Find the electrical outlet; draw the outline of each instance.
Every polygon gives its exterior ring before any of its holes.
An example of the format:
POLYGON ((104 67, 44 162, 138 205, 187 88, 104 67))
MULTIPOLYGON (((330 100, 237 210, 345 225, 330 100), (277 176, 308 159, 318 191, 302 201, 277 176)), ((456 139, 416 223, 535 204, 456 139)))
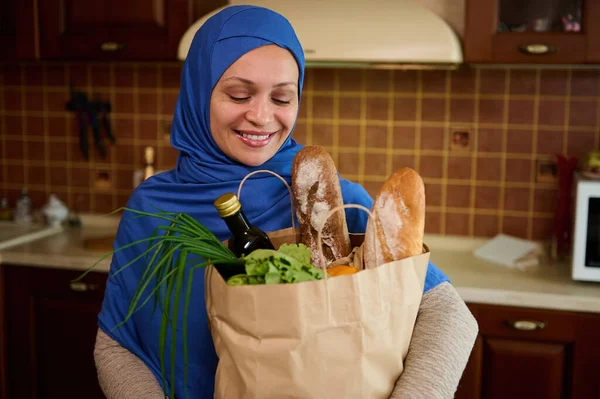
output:
POLYGON ((97 171, 95 177, 93 187, 96 189, 102 190, 111 189, 113 185, 112 183, 111 172, 103 170, 99 170, 101 171, 97 171))
POLYGON ((554 183, 558 181, 558 168, 556 162, 551 160, 547 160, 538 159, 536 162, 536 172, 535 181, 539 183, 554 183))
POLYGON ((470 131, 467 129, 452 129, 450 136, 450 150, 457 151, 471 151, 471 145, 472 139, 470 131))

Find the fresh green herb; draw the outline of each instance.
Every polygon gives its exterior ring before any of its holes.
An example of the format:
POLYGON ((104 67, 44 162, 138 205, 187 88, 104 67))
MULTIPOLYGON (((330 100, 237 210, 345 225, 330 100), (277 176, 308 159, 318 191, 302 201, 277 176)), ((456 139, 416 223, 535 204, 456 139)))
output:
POLYGON ((184 386, 187 386, 188 359, 187 352, 187 323, 194 270, 213 264, 243 264, 243 260, 238 258, 211 232, 200 223, 187 214, 161 211, 156 213, 150 213, 128 208, 120 208, 112 212, 129 211, 141 217, 154 217, 167 222, 156 228, 151 236, 122 246, 106 254, 80 276, 76 281, 81 279, 92 270, 99 262, 116 253, 133 246, 147 243, 148 247, 139 255, 115 271, 113 275, 117 275, 144 257, 148 262, 131 300, 128 311, 124 319, 113 328, 118 328, 129 320, 133 314, 147 304, 150 300, 154 299, 153 312, 158 305, 161 310, 161 325, 159 335, 159 344, 162 385, 166 387, 166 373, 165 354, 169 326, 172 332, 170 354, 171 368, 169 378, 170 389, 168 395, 174 399, 175 376, 176 334, 174 333, 183 296, 184 386), (187 289, 183 292, 183 284, 188 266, 187 277, 187 289), (198 256, 204 260, 198 264, 198 256))

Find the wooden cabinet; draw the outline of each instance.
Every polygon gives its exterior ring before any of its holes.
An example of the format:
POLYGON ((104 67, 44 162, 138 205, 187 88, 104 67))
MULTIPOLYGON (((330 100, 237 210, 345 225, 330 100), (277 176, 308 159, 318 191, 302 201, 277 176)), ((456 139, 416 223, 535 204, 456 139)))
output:
POLYGON ((0 56, 2 60, 8 60, 16 58, 16 42, 17 38, 16 33, 16 22, 15 5, 14 0, 2 0, 0 3, 0 46, 2 51, 0 56))
POLYGON ((6 335, 5 296, 6 286, 4 280, 4 275, 1 264, 0 266, 0 398, 4 399, 8 398, 7 377, 7 354, 6 335))
POLYGON ((41 59, 90 60, 175 60, 179 40, 191 22, 191 3, 187 0, 96 0, 91 2, 74 0, 39 0, 40 34, 43 39, 40 43, 41 59))
POLYGON ((465 61, 469 63, 520 63, 543 64, 579 64, 600 62, 600 26, 597 22, 600 17, 600 2, 593 0, 556 0, 551 2, 543 0, 467 0, 464 45, 465 61))
POLYGON ((36 56, 36 44, 34 11, 35 4, 35 0, 0 0, 0 61, 10 61, 18 59, 34 59, 36 56))
POLYGON ((104 398, 99 386, 93 356, 97 325, 97 316, 100 311, 107 275, 102 273, 91 273, 81 282, 71 283, 73 279, 79 276, 81 272, 19 266, 2 265, 5 293, 5 322, 7 358, 7 382, 8 398, 76 398, 97 399, 104 398))
POLYGON ((479 324, 480 333, 460 383, 456 398, 472 399, 481 398, 489 399, 504 398, 518 399, 523 398, 550 399, 558 398, 587 399, 600 399, 600 383, 596 372, 600 369, 600 346, 596 343, 600 333, 600 315, 546 310, 471 304, 469 306, 479 324))
POLYGON ((217 8, 226 4, 227 0, 99 0, 89 2, 78 0, 0 0, 0 44, 2 48, 0 60, 18 60, 31 59, 54 60, 121 61, 177 61, 177 50, 180 38, 194 20, 217 8))

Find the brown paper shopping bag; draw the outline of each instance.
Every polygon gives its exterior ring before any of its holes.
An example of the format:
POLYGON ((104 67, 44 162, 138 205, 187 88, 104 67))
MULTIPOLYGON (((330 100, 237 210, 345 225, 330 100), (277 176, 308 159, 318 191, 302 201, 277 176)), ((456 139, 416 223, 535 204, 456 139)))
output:
MULTIPOLYGON (((323 280, 289 284, 238 286, 228 286, 213 266, 205 270, 205 297, 211 332, 219 359, 215 384, 215 399, 281 399, 286 398, 327 399, 369 399, 388 398, 402 371, 421 299, 429 256, 428 251, 420 255, 387 264, 355 274, 328 278, 323 280)), ((277 249, 282 243, 298 243, 301 239, 294 228, 267 233, 277 249)), ((359 246, 364 236, 353 236, 354 243, 359 246)))

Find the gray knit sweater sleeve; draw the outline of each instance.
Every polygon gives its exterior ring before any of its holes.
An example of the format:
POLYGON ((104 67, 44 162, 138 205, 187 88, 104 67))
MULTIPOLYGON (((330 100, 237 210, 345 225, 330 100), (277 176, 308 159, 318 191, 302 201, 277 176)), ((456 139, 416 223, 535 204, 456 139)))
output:
POLYGON ((411 341, 405 361, 405 369, 398 381, 390 399, 442 399, 453 398, 476 339, 478 332, 478 324, 464 302, 452 285, 448 283, 443 283, 429 291, 423 296, 411 341))
POLYGON ((106 334, 99 329, 97 335, 94 354, 99 383, 101 388, 107 399, 132 399, 136 398, 153 399, 165 399, 163 391, 154 375, 140 359, 106 334))
MULTIPOLYGON (((405 362, 405 369, 395 388, 391 398, 411 399, 416 398, 439 399, 452 398, 457 387, 474 343, 478 330, 477 323, 455 289, 449 283, 444 283, 429 291, 423 296, 414 331, 405 362)), ((155 377, 142 361, 99 329, 94 353, 99 380, 102 390, 108 399, 129 399, 133 398, 160 399, 164 398, 163 393, 155 377)))

